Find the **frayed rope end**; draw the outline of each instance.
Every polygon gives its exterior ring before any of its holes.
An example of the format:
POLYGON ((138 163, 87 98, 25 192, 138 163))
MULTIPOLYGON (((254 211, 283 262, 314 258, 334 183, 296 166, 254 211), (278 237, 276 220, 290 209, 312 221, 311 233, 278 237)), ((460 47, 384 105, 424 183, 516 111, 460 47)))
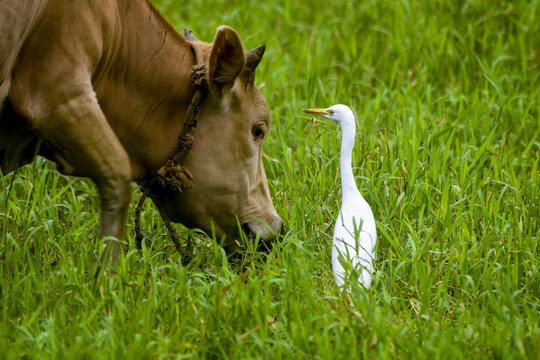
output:
POLYGON ((171 188, 182 193, 186 189, 190 188, 192 184, 193 178, 189 170, 184 167, 179 163, 172 159, 170 159, 157 172, 154 180, 161 186, 165 188, 171 188))

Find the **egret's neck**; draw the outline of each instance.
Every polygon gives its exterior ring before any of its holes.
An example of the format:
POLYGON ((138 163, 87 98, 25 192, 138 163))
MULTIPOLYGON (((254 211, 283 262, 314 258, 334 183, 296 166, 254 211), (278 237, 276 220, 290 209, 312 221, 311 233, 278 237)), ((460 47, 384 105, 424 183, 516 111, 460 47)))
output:
POLYGON ((342 199, 350 198, 353 192, 358 192, 355 182, 352 167, 352 152, 354 147, 355 137, 355 124, 353 123, 341 124, 342 138, 340 160, 340 165, 342 188, 342 199))

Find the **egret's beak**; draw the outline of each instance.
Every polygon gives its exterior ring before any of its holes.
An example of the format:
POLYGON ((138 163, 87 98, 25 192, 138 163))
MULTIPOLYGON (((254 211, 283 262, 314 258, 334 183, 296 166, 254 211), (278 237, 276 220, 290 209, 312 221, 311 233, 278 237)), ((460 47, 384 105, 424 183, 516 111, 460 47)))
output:
POLYGON ((305 113, 325 116, 331 116, 332 114, 330 110, 326 109, 306 109, 302 111, 305 113))

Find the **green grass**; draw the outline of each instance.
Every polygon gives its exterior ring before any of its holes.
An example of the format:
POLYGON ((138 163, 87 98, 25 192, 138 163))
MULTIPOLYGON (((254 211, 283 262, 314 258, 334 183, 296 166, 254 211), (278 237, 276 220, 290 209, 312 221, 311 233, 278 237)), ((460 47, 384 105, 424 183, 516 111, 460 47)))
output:
MULTIPOLYGON (((193 264, 183 268, 155 208, 147 201, 143 214, 144 230, 156 240, 155 248, 129 252, 116 280, 95 275, 99 226, 96 190, 89 180, 61 177, 50 163, 40 160, 0 179, 0 354, 5 358, 312 358, 316 359, 365 358, 459 359, 466 358, 540 359, 540 260, 538 244, 540 209, 540 1, 364 1, 304 2, 288 0, 277 2, 214 1, 200 2, 155 0, 156 4, 176 28, 189 27, 199 39, 211 41, 218 25, 227 24, 236 29, 249 49, 265 43, 268 50, 258 70, 257 82, 272 112, 272 127, 265 144, 265 165, 276 208, 289 228, 284 240, 266 257, 249 250, 241 260, 228 261, 221 247, 194 232, 198 252, 193 264), (371 291, 356 289, 347 298, 334 285, 330 262, 331 233, 341 197, 338 164, 340 136, 335 124, 312 120, 300 111, 307 107, 324 107, 343 102, 356 110, 358 127, 354 163, 358 186, 373 208, 378 227, 377 264, 371 291)), ((131 215, 140 193, 134 192, 131 215)), ((133 216, 127 224, 132 238, 133 216)))

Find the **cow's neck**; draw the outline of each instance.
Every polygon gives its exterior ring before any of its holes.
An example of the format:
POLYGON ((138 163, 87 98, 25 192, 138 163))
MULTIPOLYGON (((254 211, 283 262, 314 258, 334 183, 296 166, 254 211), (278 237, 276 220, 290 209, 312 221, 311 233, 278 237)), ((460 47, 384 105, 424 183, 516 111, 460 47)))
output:
POLYGON ((112 42, 110 59, 104 61, 104 77, 97 80, 97 89, 98 97, 106 116, 130 155, 135 179, 161 166, 176 148, 177 140, 192 94, 190 79, 190 70, 195 61, 189 43, 173 29, 149 3, 140 0, 119 2, 120 36, 112 42))

